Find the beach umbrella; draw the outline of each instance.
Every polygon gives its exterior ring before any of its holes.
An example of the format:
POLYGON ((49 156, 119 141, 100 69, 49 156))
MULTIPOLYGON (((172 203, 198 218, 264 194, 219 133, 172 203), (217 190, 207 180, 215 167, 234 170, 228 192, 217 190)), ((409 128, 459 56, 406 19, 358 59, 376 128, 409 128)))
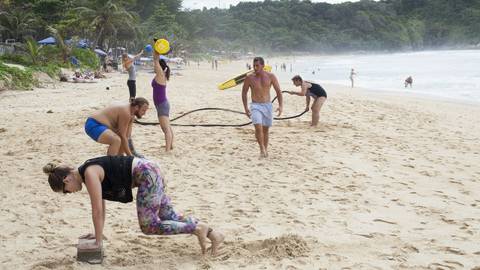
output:
MULTIPOLYGON (((86 39, 80 39, 76 45, 77 48, 84 48, 84 49, 88 47, 88 45, 89 41, 86 39)), ((65 44, 69 45, 73 45, 72 44, 74 40, 72 39, 67 39, 69 40, 65 40, 65 44)))
POLYGON ((40 44, 43 45, 55 44, 56 42, 55 38, 53 37, 50 37, 46 38, 37 42, 40 44))
POLYGON ((87 48, 88 46, 89 41, 86 39, 82 39, 78 41, 77 47, 82 48, 87 48))
POLYGON ((96 49, 93 51, 99 55, 104 56, 108 55, 107 54, 107 53, 100 49, 96 49))

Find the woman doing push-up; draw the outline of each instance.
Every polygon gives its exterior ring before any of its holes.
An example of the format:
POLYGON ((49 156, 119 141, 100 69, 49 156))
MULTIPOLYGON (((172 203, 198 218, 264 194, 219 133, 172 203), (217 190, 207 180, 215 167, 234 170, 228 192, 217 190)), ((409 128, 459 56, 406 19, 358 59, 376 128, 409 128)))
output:
POLYGON ((102 246, 102 238, 105 219, 105 200, 127 203, 133 201, 132 189, 138 187, 136 202, 138 220, 142 233, 149 234, 169 235, 176 234, 193 234, 197 236, 203 255, 206 251, 207 237, 211 242, 211 255, 216 255, 218 248, 224 237, 220 232, 213 230, 206 224, 192 217, 185 217, 175 212, 172 206, 170 199, 165 193, 163 177, 159 165, 151 161, 130 156, 104 156, 87 160, 78 168, 66 165, 57 165, 50 163, 44 166, 43 170, 48 176, 48 181, 53 192, 73 193, 81 190, 84 184, 90 196, 94 229, 95 234, 88 234, 87 238, 93 239, 97 241, 86 242, 85 246, 78 247, 84 249, 97 249, 102 246))

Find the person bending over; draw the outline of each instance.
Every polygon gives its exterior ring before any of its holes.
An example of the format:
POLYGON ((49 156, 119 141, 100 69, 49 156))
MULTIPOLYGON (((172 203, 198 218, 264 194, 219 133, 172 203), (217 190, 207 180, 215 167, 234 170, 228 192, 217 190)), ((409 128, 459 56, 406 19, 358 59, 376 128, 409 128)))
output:
POLYGON ((300 92, 291 91, 287 91, 287 93, 294 95, 302 96, 306 96, 306 110, 309 110, 310 100, 312 97, 314 100, 311 108, 312 110, 312 119, 311 126, 317 126, 320 116, 320 111, 323 105, 327 98, 327 94, 325 90, 318 84, 305 81, 298 74, 292 78, 292 83, 296 86, 300 86, 301 88, 300 92))
POLYGON ((141 118, 143 117, 148 109, 149 103, 145 98, 137 97, 130 104, 110 106, 100 111, 95 112, 94 114, 87 118, 84 128, 87 135, 97 142, 103 144, 109 144, 107 155, 121 155, 125 154, 130 156, 133 155, 132 150, 134 153, 133 144, 130 139, 134 117, 141 118), (131 147, 128 146, 130 142, 131 147))
POLYGON ((103 233, 106 213, 105 200, 127 203, 133 202, 132 188, 137 188, 136 205, 138 220, 141 231, 145 234, 169 235, 180 234, 193 234, 197 236, 203 255, 207 250, 207 239, 211 240, 211 255, 216 255, 219 246, 224 238, 223 234, 210 228, 206 223, 202 222, 191 216, 184 216, 174 211, 170 198, 166 195, 164 181, 159 165, 149 160, 137 158, 130 156, 103 156, 86 160, 80 167, 76 168, 69 165, 57 165, 53 163, 49 163, 43 167, 44 173, 48 174, 48 182, 52 190, 59 193, 74 193, 82 190, 84 185, 87 189, 91 203, 94 232, 80 237, 95 240, 83 244, 78 248, 85 249, 97 249, 102 247, 103 233))

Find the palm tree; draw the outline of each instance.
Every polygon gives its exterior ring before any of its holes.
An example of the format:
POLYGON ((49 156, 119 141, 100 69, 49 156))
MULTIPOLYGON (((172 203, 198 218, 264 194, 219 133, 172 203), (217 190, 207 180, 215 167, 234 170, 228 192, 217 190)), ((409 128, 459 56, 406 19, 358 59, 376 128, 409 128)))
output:
POLYGON ((20 40, 25 36, 34 34, 35 32, 33 28, 37 21, 32 13, 26 12, 19 9, 14 9, 10 11, 0 11, 0 31, 6 32, 7 36, 6 37, 14 38, 16 40, 20 40))
MULTIPOLYGON (((122 4, 121 0, 98 0, 100 1, 89 0, 87 5, 75 8, 74 10, 78 12, 78 18, 89 23, 89 25, 93 28, 95 33, 94 42, 94 46, 103 46, 106 40, 111 40, 115 39, 119 28, 123 28, 127 27, 135 30, 135 17, 129 12, 125 8, 122 4)), ((135 35, 135 31, 131 34, 135 35)), ((135 37, 131 37, 133 40, 135 37)))
POLYGON ((62 54, 62 58, 64 63, 66 63, 68 60, 69 55, 71 51, 71 48, 65 44, 64 40, 64 36, 59 29, 55 28, 51 26, 47 26, 47 30, 55 37, 57 46, 60 50, 62 54))
POLYGON ((25 39, 26 43, 21 46, 26 52, 31 59, 33 64, 33 65, 37 65, 38 61, 39 58, 42 52, 43 46, 44 45, 41 45, 39 46, 36 40, 31 37, 28 37, 25 39))

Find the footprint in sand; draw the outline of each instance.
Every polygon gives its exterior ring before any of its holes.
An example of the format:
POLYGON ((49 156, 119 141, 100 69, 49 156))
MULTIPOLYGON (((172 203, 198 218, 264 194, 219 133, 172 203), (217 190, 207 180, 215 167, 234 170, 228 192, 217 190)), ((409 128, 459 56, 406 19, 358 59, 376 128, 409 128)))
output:
POLYGON ((432 263, 427 267, 430 269, 449 270, 460 269, 464 269, 464 265, 458 262, 454 261, 444 261, 441 263, 432 263))
POLYGON ((443 251, 454 254, 459 255, 465 255, 467 254, 463 251, 457 248, 451 247, 445 247, 441 249, 443 251))

